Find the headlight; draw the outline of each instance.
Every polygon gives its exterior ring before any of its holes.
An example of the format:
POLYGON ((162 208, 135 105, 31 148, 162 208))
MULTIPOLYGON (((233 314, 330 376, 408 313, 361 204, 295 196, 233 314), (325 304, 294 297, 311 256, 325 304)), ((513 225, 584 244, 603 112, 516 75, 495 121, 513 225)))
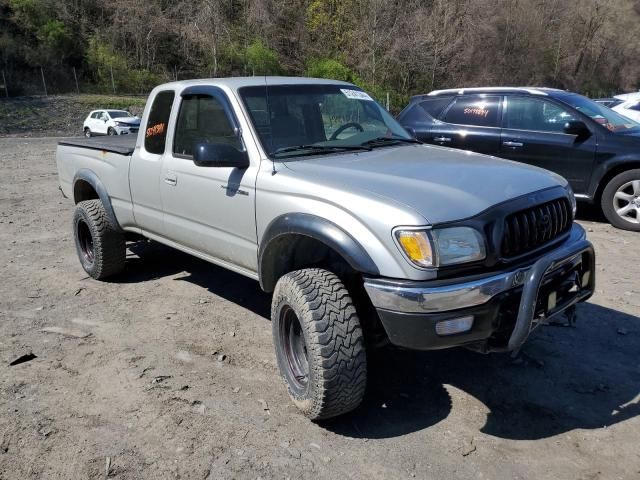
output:
POLYGON ((568 192, 571 205, 573 214, 573 218, 575 219, 577 210, 577 204, 575 196, 573 191, 569 184, 567 184, 566 188, 568 192))
POLYGON ((425 267, 445 266, 482 260, 486 257, 486 250, 482 235, 475 229, 468 227, 449 227, 451 228, 434 229, 429 231, 423 230, 397 230, 395 234, 399 244, 409 260, 418 266, 425 267))
POLYGON ((116 122, 116 125, 120 127, 128 127, 129 125, 129 124, 122 122, 116 122))

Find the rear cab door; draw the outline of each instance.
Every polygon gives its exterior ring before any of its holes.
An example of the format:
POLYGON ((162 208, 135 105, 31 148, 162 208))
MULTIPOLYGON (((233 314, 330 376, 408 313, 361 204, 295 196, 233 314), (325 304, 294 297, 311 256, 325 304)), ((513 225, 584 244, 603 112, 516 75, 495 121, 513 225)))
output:
POLYGON ((490 155, 496 155, 500 152, 502 101, 502 96, 494 94, 471 94, 455 96, 453 100, 441 113, 431 129, 429 142, 438 145, 467 150, 490 155))
POLYGON ((152 92, 146 106, 143 118, 146 122, 141 128, 130 166, 129 179, 135 220, 138 227, 146 233, 158 236, 165 236, 164 216, 160 186, 163 161, 165 155, 168 126, 176 95, 174 89, 163 87, 152 92))
POLYGON ((567 179, 576 194, 586 194, 591 177, 597 144, 597 136, 591 125, 591 121, 577 112, 564 105, 549 98, 517 95, 507 95, 505 99, 500 157, 525 163, 547 169, 561 175, 567 179), (573 120, 583 121, 591 131, 590 135, 583 137, 565 133, 564 128, 565 123, 573 120))

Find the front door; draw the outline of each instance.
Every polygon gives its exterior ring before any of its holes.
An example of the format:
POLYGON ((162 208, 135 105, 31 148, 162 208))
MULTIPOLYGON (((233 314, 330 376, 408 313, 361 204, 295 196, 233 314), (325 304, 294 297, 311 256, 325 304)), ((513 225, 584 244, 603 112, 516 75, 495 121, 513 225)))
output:
POLYGON ((499 156, 509 159, 541 167, 560 174, 568 180, 575 193, 586 193, 591 175, 597 144, 596 135, 578 136, 565 133, 564 126, 568 120, 585 120, 561 105, 546 99, 515 96, 508 96, 506 102, 506 106, 503 117, 501 152, 499 156))
POLYGON ((451 105, 441 115, 441 121, 435 122, 428 135, 428 142, 438 145, 467 150, 496 156, 500 148, 500 121, 501 97, 494 95, 471 95, 457 97, 451 105))
POLYGON ((91 128, 95 133, 102 134, 106 135, 108 130, 107 123, 108 119, 107 115, 105 111, 100 111, 98 117, 95 121, 95 128, 91 128))
POLYGON ((245 149, 233 111, 230 107, 225 93, 215 86, 189 87, 183 93, 175 125, 172 144, 164 158, 161 185, 165 224, 168 238, 193 251, 202 253, 219 261, 241 267, 253 272, 257 271, 257 243, 255 221, 255 184, 259 162, 254 158, 248 168, 197 166, 193 160, 194 146, 200 143, 224 143, 240 150, 245 149))

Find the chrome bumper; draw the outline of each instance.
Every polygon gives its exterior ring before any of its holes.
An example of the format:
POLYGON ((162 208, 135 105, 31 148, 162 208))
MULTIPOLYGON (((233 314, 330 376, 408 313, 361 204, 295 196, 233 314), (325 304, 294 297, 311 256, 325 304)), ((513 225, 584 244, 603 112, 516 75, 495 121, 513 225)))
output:
POLYGON ((577 293, 569 300, 549 311, 547 317, 558 314, 577 302, 586 300, 593 292, 595 271, 593 247, 586 239, 585 230, 575 223, 567 240, 531 265, 486 277, 458 283, 450 283, 433 286, 433 282, 414 282, 398 280, 366 278, 364 285, 374 307, 379 310, 425 315, 448 312, 483 305, 501 293, 518 288, 523 288, 516 322, 509 344, 510 349, 518 348, 525 340, 536 322, 536 308, 539 290, 545 281, 561 270, 567 270, 583 261, 583 254, 589 264, 586 270, 589 273, 576 280, 577 293))

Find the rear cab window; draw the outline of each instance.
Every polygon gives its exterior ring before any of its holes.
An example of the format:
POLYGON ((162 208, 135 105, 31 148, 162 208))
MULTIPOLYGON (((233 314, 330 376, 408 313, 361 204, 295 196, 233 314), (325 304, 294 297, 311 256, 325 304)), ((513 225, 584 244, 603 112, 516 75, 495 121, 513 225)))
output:
POLYGON ((447 123, 472 126, 487 127, 498 127, 500 123, 501 96, 491 95, 458 96, 449 108, 444 113, 442 120, 447 123))
POLYGON ((145 135, 144 147, 147 152, 154 154, 162 155, 165 150, 165 143, 167 134, 167 130, 173 102, 175 97, 175 91, 162 91, 156 94, 149 112, 146 126, 145 135))

